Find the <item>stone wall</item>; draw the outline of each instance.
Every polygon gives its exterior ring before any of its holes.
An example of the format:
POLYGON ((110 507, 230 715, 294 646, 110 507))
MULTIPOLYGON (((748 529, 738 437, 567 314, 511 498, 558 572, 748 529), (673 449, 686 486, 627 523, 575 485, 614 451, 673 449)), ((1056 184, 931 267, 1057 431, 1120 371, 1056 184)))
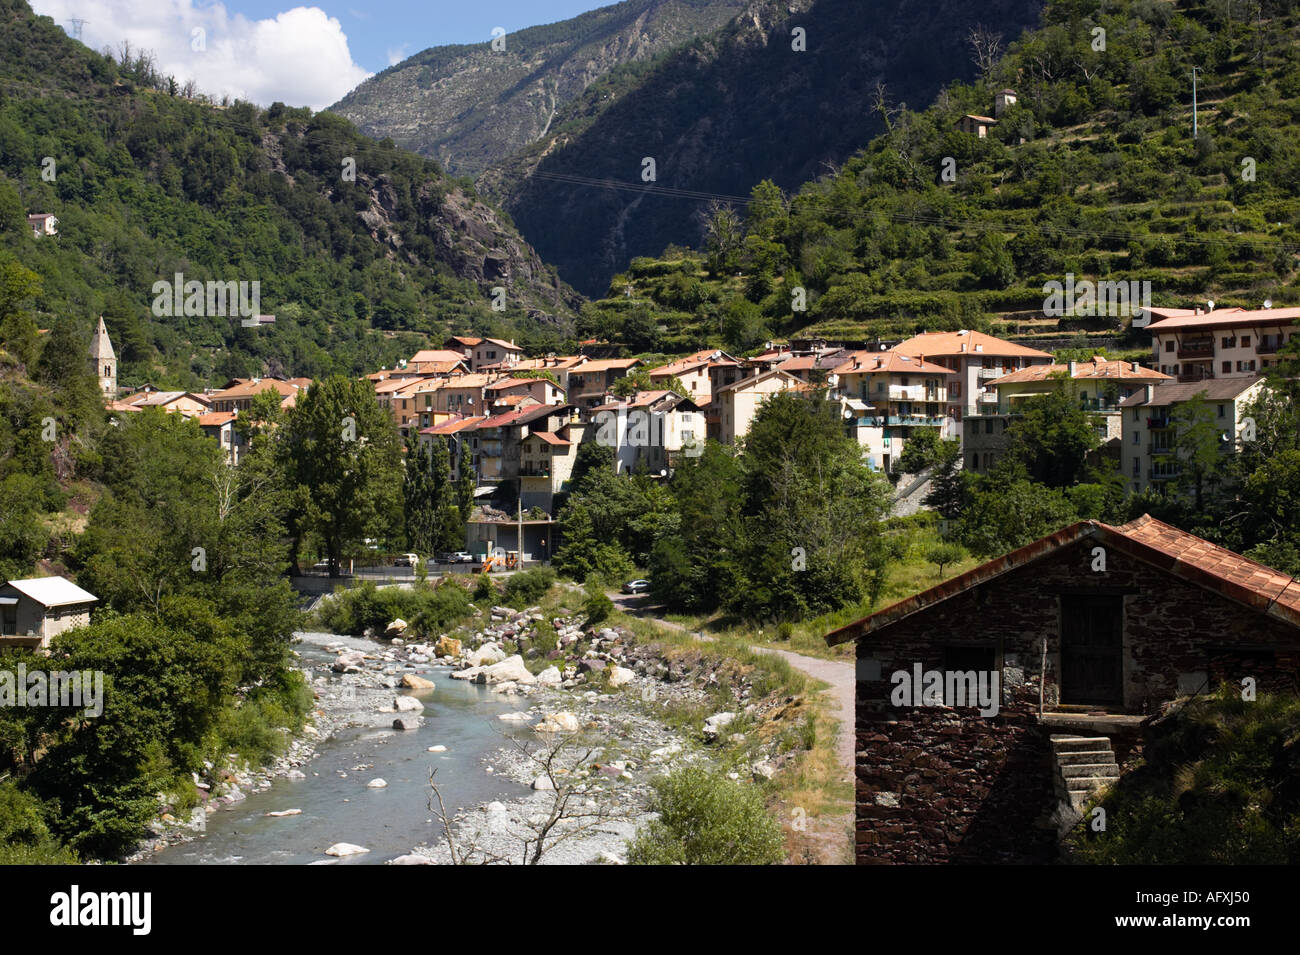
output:
POLYGON ((1050 710, 1060 702, 1060 596, 1102 594, 1123 596, 1123 708, 1130 713, 1153 713, 1170 698, 1252 676, 1261 690, 1296 692, 1300 671, 1300 631, 1167 573, 1111 547, 1105 555, 1105 571, 1094 571, 1096 540, 1086 539, 1042 560, 1013 571, 859 639, 857 699, 857 858, 860 863, 1037 862, 1050 860, 1056 847, 1048 821, 1054 803, 1047 729, 1037 723, 1041 672, 1044 705, 1050 710), (971 707, 895 707, 890 700, 890 673, 921 663, 924 670, 967 669, 982 656, 1002 679, 999 714, 987 718, 971 707))

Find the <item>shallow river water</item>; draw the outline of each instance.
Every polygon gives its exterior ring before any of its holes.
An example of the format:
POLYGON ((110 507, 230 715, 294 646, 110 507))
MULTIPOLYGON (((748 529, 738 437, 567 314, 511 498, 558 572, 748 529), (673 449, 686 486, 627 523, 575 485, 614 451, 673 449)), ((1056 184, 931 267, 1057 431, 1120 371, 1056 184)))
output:
MULTIPOLYGON (((415 696, 425 703, 424 722, 417 730, 404 732, 386 728, 345 728, 318 745, 315 757, 301 766, 305 780, 276 779, 271 788, 208 816, 206 833, 188 843, 167 847, 142 861, 146 864, 301 864, 335 860, 324 852, 333 843, 348 842, 369 848, 369 853, 338 860, 338 864, 377 864, 442 838, 442 825, 428 806, 430 769, 437 769, 436 779, 449 814, 493 800, 514 798, 530 791, 526 787, 484 771, 492 754, 505 744, 512 725, 496 717, 518 708, 518 700, 508 700, 482 686, 447 678, 445 667, 412 671, 436 682, 435 690, 392 692, 415 696), (270 817, 267 812, 301 808, 301 815, 270 817), (369 789, 366 784, 377 777, 387 781, 387 788, 369 789), (447 746, 447 752, 426 752, 433 745, 447 746)), ((334 659, 314 640, 344 642, 373 650, 376 644, 325 635, 309 635, 297 648, 305 665, 334 659)))

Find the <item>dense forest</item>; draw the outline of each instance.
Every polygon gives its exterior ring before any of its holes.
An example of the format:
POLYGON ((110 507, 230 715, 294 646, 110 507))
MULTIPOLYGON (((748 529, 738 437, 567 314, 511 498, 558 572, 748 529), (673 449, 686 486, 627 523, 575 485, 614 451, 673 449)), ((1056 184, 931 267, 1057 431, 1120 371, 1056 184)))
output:
POLYGON ((340 116, 275 105, 265 111, 243 102, 212 104, 157 73, 150 53, 123 48, 102 56, 71 40, 47 18, 35 18, 23 0, 0 2, 0 259, 19 263, 41 277, 41 290, 33 306, 41 328, 61 317, 75 318, 85 330, 102 313, 121 359, 120 381, 195 388, 239 375, 281 374, 316 378, 335 372, 353 374, 388 364, 449 331, 476 330, 548 344, 563 334, 576 299, 515 232, 507 216, 481 201, 469 184, 447 177, 436 163, 365 138, 340 116), (236 316, 156 316, 153 285, 178 273, 186 280, 260 282, 260 310, 276 322, 246 329, 236 316), (34 212, 56 215, 59 235, 34 239, 24 217, 34 212), (493 310, 492 288, 505 286, 504 311, 493 310))

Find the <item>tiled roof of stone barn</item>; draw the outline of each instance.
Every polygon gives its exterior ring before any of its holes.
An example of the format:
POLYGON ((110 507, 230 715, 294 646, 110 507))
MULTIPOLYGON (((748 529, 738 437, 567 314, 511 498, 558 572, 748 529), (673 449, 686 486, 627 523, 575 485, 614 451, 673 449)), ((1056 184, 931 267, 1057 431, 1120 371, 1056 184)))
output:
POLYGON ((1300 628, 1300 582, 1278 571, 1146 515, 1120 527, 1093 521, 1080 522, 1038 540, 827 634, 825 639, 829 646, 847 642, 880 630, 943 601, 1090 537, 1198 586, 1300 628))

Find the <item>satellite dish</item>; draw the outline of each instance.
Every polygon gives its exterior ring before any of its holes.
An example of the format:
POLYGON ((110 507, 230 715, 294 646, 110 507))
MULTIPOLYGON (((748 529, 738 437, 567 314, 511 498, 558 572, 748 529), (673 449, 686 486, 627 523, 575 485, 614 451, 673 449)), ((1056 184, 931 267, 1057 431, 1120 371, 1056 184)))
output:
POLYGON ((1232 435, 1228 432, 1222 432, 1221 435, 1221 439, 1224 443, 1228 443, 1232 441, 1232 435))
POLYGON ((668 473, 667 469, 661 469, 660 474, 661 477, 665 477, 669 474, 668 473))
POLYGON ((1212 312, 1215 307, 1215 303, 1212 299, 1207 302, 1208 309, 1212 312))
POLYGON ((1271 299, 1266 299, 1263 304, 1264 309, 1271 309, 1273 304, 1271 299))

